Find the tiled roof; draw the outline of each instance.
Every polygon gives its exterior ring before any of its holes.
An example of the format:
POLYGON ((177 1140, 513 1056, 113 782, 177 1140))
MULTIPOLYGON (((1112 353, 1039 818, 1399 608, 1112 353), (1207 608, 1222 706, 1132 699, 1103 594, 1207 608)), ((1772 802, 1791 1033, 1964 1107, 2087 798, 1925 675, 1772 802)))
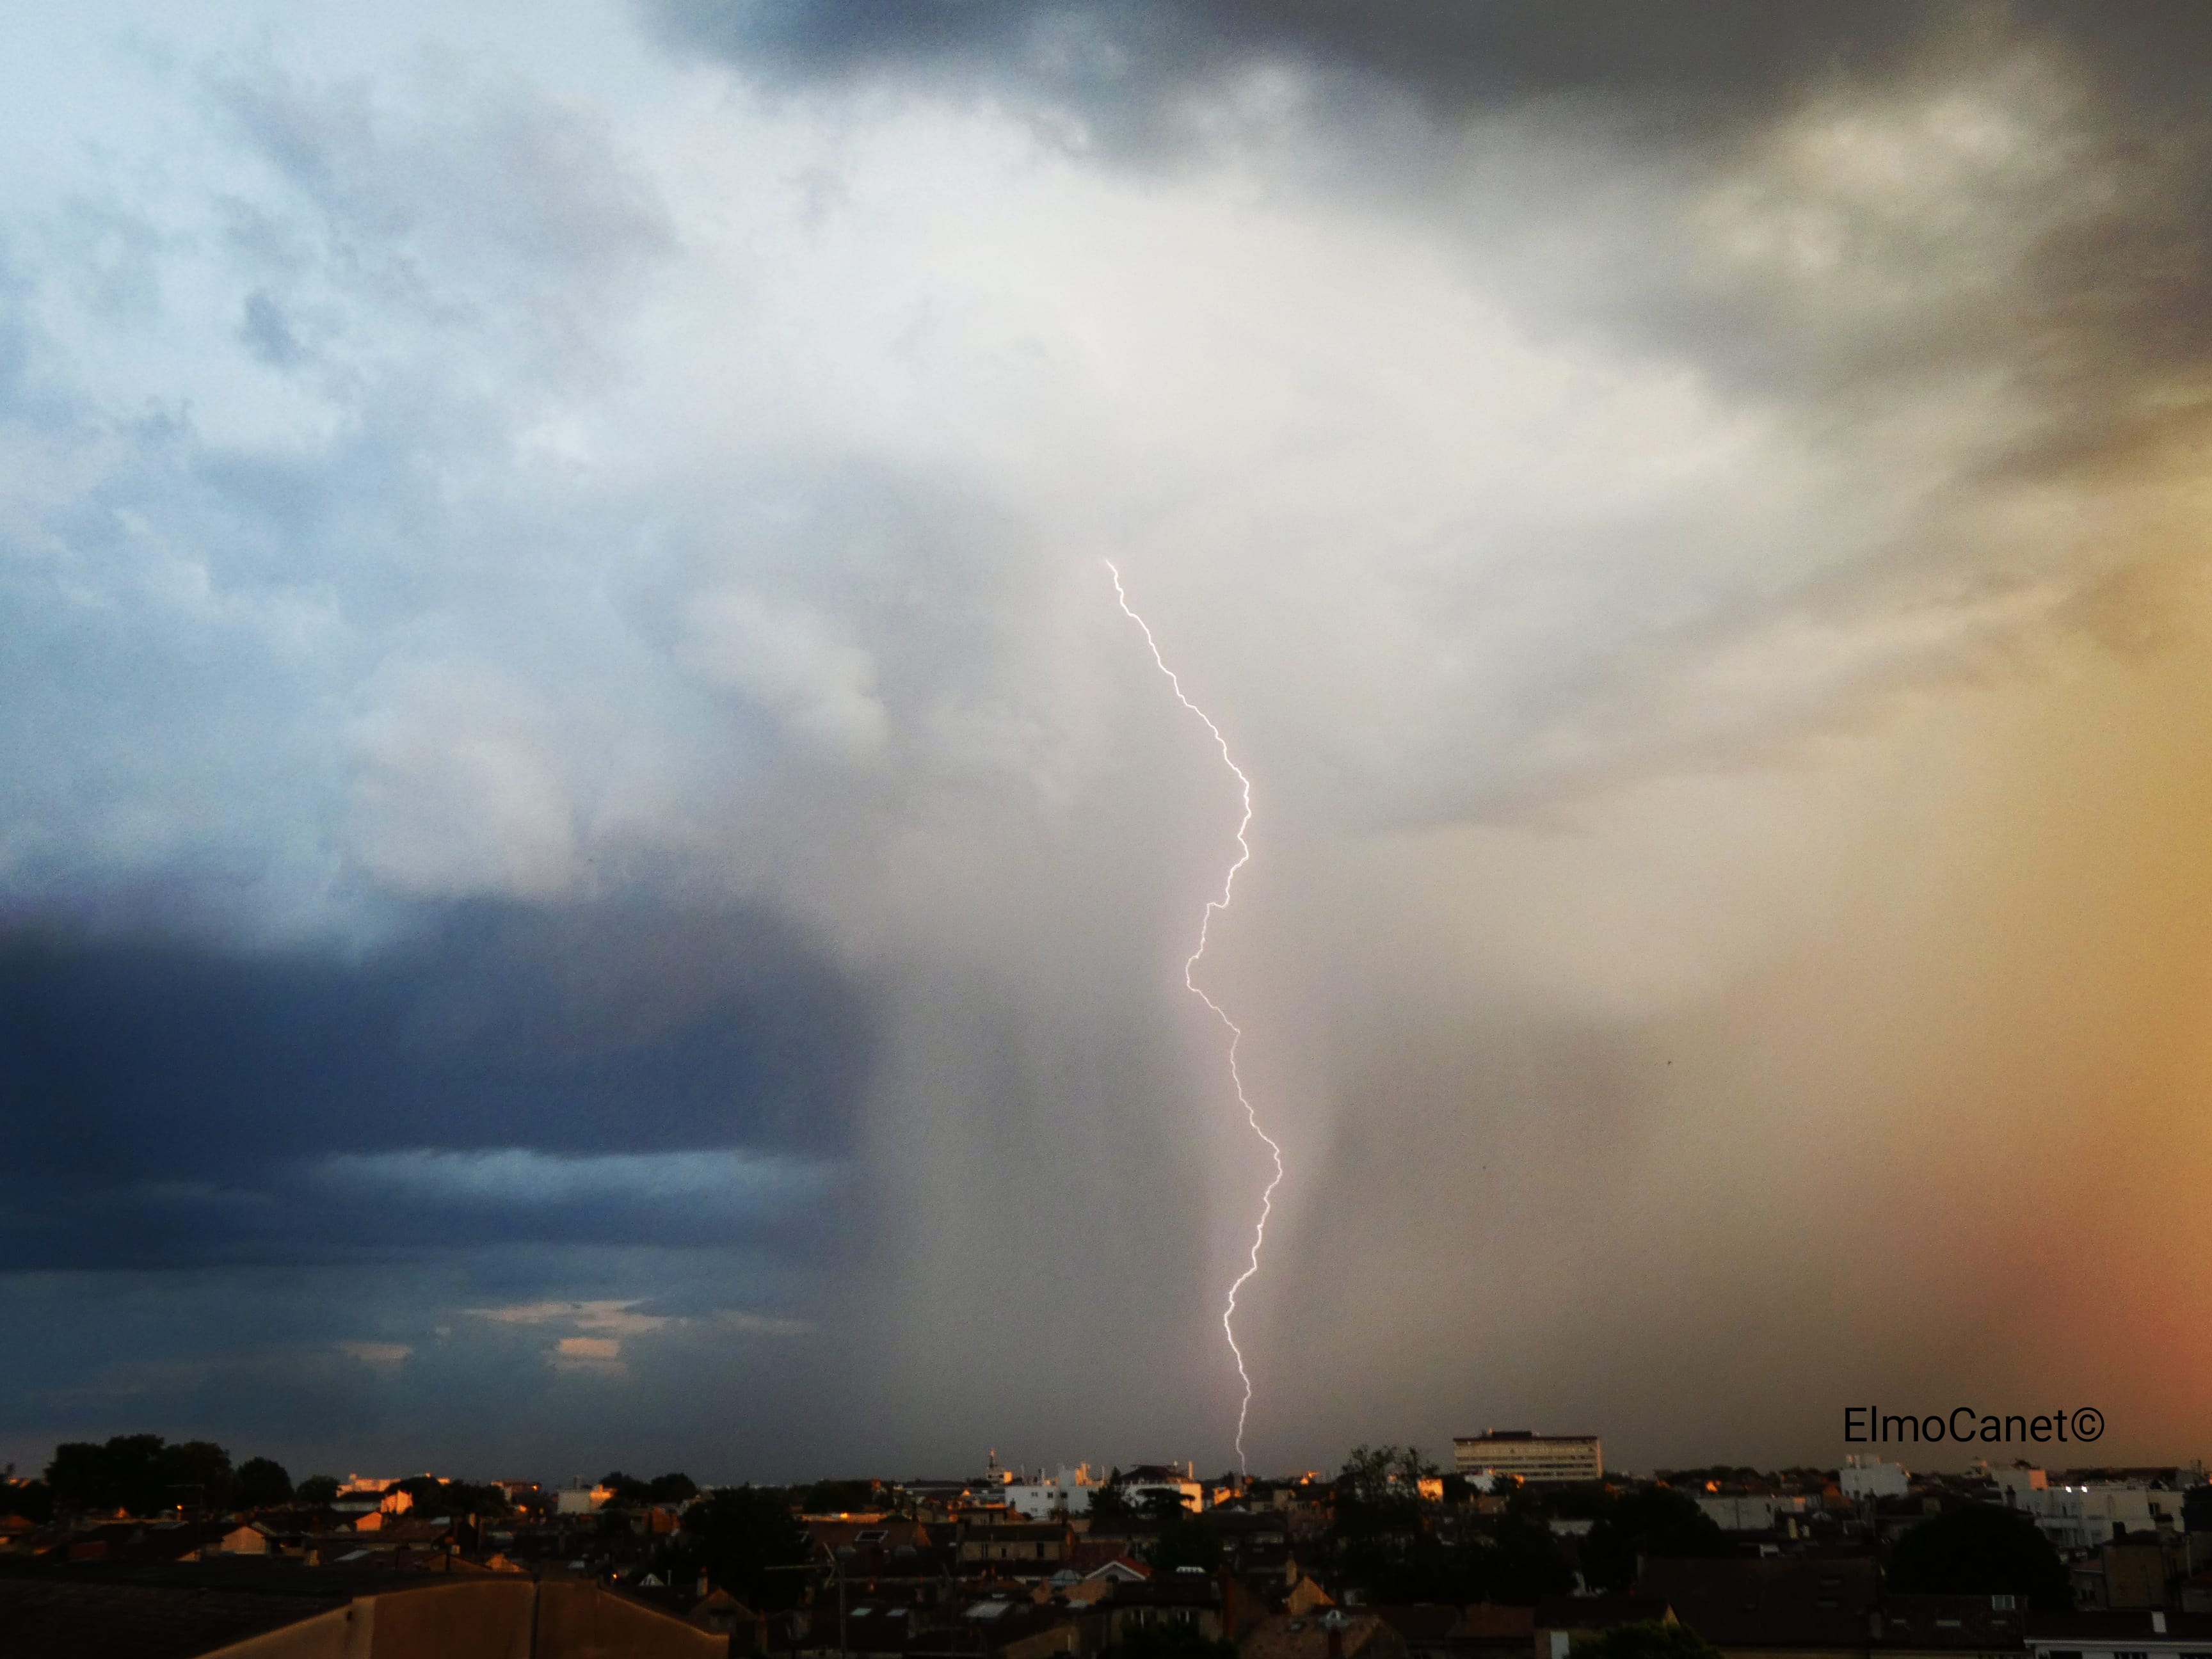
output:
POLYGON ((2146 1648, 2162 1643, 2212 1644, 2212 1613, 2113 1610, 2051 1613, 2031 1612, 2027 1618, 2027 1637, 2035 1642, 2070 1641, 2146 1648), (2161 1633, 2154 1627, 2160 1620, 2166 1627, 2161 1633))
POLYGON ((1869 1619, 1880 1593, 1878 1569, 1871 1558, 1771 1557, 1649 1560, 1636 1587, 1638 1594, 1666 1601, 1678 1620, 1719 1647, 1828 1649, 1863 1647, 1869 1639, 1869 1619))
POLYGON ((1662 1597, 1609 1595, 1593 1597, 1548 1596, 1540 1599, 1530 1612, 1533 1629, 1601 1631, 1620 1625, 1665 1620, 1669 1607, 1662 1597))
POLYGON ((1241 1645, 1239 1659, 1331 1659, 1331 1627, 1328 1620, 1339 1620, 1341 1659, 1405 1659, 1406 1647, 1403 1638, 1384 1620, 1370 1613, 1359 1612, 1341 1615, 1334 1613, 1315 1618, 1272 1617, 1257 1626, 1241 1645))
POLYGON ((1990 1595, 1893 1595, 1884 1596, 1872 1625, 1876 1651, 1991 1651, 2017 1650, 2022 1646, 2024 1613, 2016 1607, 1998 1608, 1990 1595))

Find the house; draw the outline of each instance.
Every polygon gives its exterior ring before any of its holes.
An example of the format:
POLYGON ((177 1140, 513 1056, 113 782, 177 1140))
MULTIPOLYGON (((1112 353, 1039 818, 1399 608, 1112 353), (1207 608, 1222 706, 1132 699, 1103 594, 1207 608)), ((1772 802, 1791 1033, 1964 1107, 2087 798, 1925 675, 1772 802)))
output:
POLYGON ((1299 1579, 1291 1588, 1285 1600, 1285 1611, 1291 1617, 1302 1619, 1318 1615, 1336 1604, 1316 1579, 1307 1577, 1299 1579))
POLYGON ((1382 1620, 1398 1635, 1411 1659, 1444 1659, 1458 1651, 1452 1641, 1453 1633, 1462 1621, 1462 1609, 1451 1605, 1425 1604, 1401 1606, 1376 1606, 1360 1609, 1382 1620))
POLYGON ((1850 1659, 1867 1652, 1881 1590, 1878 1566, 1871 1556, 1804 1556, 1646 1560, 1634 1589, 1638 1595, 1665 1601, 1677 1619, 1735 1659, 1850 1659))
POLYGON ((12 1571, 0 1580, 0 1626, 9 1659, 80 1659, 109 1654, 193 1654, 206 1659, 318 1659, 340 1652, 361 1659, 478 1659, 487 1652, 527 1659, 613 1651, 638 1659, 726 1659, 727 1640, 586 1583, 545 1583, 504 1576, 455 1579, 345 1574, 249 1559, 184 1567, 96 1563, 46 1571, 12 1571))
POLYGON ((1018 1577, 1044 1577, 1062 1565, 1071 1556, 1073 1534, 1065 1522, 1006 1523, 963 1526, 959 1539, 957 1559, 963 1571, 978 1571, 1018 1577))
POLYGON ((1254 1630, 1239 1648, 1239 1659, 1407 1659, 1403 1640, 1391 1625, 1372 1613, 1330 1611, 1315 1619, 1279 1614, 1265 1620, 1254 1630))
POLYGON ((2072 1562, 2070 1569, 2076 1607, 2087 1610, 2158 1608, 2173 1603, 2172 1588, 2188 1577, 2199 1553, 2212 1563, 2212 1534, 2159 1531, 2124 1532, 2101 1545, 2094 1555, 2072 1562))
POLYGON ((1057 1599, 1065 1605, 1079 1608, 1095 1605, 1113 1596, 1121 1585, 1142 1583, 1151 1577, 1151 1569, 1127 1558, 1115 1557, 1088 1572, 1079 1575, 1071 1569, 1063 1569, 1037 1588, 1036 1597, 1041 1601, 1057 1599))
POLYGON ((764 1650, 766 1644, 766 1621, 725 1589, 717 1588, 695 1604, 685 1617, 688 1623, 726 1639, 730 1653, 764 1650))
POLYGON ((1869 1625, 1869 1653, 1892 1659, 1990 1659, 2023 1653, 2026 1610, 2011 1595, 1911 1595, 1893 1594, 1884 1596, 1869 1625))
POLYGON ((1665 1601, 1641 1595, 1609 1595, 1598 1596, 1548 1596, 1540 1599, 1530 1611, 1528 1651, 1533 1659, 1565 1659, 1577 1642, 1626 1624, 1677 1622, 1665 1601))
POLYGON ((1193 1568, 1158 1574, 1141 1583, 1117 1584, 1113 1596, 1103 1604, 1108 1609, 1109 1644, 1121 1646, 1136 1629, 1178 1626, 1208 1641, 1222 1640, 1225 1632, 1222 1583, 1207 1572, 1193 1568))
POLYGON ((1478 1602, 1464 1608, 1449 1637, 1453 1652, 1468 1656, 1497 1656, 1498 1659, 1509 1655, 1519 1659, 1533 1651, 1534 1608, 1478 1602))
POLYGON ((895 1516, 867 1521, 811 1519, 805 1522, 820 1565, 837 1570, 848 1581, 872 1583, 939 1577, 953 1572, 957 1557, 954 1528, 939 1524, 932 1526, 895 1516))
POLYGON ((2157 1610, 2117 1611, 2106 1610, 2047 1614, 2031 1612, 2027 1618, 2026 1641, 2033 1659, 2212 1659, 2212 1614, 2157 1610))

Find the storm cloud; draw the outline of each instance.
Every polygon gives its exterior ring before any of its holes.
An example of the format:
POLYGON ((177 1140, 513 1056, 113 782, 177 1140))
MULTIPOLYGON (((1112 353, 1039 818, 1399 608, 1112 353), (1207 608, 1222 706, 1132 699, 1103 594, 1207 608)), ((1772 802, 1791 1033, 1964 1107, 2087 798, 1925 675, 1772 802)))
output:
POLYGON ((295 947, 257 952, 173 940, 17 937, 0 954, 0 1088, 15 1124, 7 1204, 14 1268, 316 1259, 387 1253, 428 1232, 443 1241, 735 1242, 794 1208, 817 1214, 830 1168, 847 1154, 869 1044, 865 998, 762 917, 531 910, 489 904, 462 908, 389 947, 352 957, 295 947))
POLYGON ((2130 1196, 2207 1174, 2197 1008, 2212 951, 2203 769, 2210 25, 2194 7, 643 2, 305 21, 249 4, 186 21, 127 3, 36 23, 0 78, 0 1289, 9 1456, 96 1431, 270 1432, 290 1458, 690 1463, 702 1478, 1065 1456, 1225 1458, 1237 1395, 1218 1321, 1264 1175, 1177 969, 1232 848, 1236 792, 1113 603, 1106 556, 1255 781, 1254 858, 1207 963, 1291 1172, 1244 1318, 1262 1466, 1507 1422, 1602 1430, 1620 1462, 1832 1458, 1828 1396, 2067 1388, 2108 1412, 2115 1455, 2187 1455, 2178 1376, 2206 1361, 2203 1223, 2130 1196))

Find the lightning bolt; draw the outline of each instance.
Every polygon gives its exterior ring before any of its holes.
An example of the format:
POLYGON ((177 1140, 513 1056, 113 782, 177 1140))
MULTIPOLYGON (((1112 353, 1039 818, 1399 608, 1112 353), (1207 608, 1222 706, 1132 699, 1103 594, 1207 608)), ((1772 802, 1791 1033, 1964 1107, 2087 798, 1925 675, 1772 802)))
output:
POLYGON ((1203 724, 1218 748, 1224 765, 1238 781, 1242 797, 1242 816, 1235 836, 1239 852, 1226 872, 1220 897, 1206 903, 1196 947, 1184 963, 1183 983, 1229 1030, 1227 1065, 1237 1097, 1254 1135, 1267 1148, 1274 1170, 1262 1194, 1248 1263, 1229 1287, 1221 1323, 1236 1364, 1243 1389, 1235 1443, 1241 1469, 1249 1473, 1244 1450, 1244 1434, 1253 1394, 1252 1381, 1233 1329, 1239 1291, 1257 1273, 1273 1194, 1285 1176, 1281 1146, 1267 1133, 1248 1095, 1237 1064, 1243 1032, 1227 1013, 1194 980, 1195 969, 1206 951, 1213 917, 1231 906, 1236 877, 1252 857, 1246 834, 1253 817, 1250 778, 1235 763, 1224 737, 1218 726, 1184 691, 1178 677, 1166 663, 1149 625, 1131 606, 1117 567, 1106 560, 1121 610, 1141 631, 1155 665, 1168 680, 1178 702, 1203 724))

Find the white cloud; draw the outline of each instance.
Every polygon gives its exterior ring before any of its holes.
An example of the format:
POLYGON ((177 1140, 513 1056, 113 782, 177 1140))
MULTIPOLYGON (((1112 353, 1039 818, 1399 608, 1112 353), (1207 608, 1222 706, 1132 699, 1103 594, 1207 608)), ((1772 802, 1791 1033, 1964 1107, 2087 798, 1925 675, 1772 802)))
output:
POLYGON ((548 1362, 558 1371, 611 1376, 626 1373, 620 1340, 611 1338, 580 1336, 560 1339, 547 1352, 548 1362))
POLYGON ((536 1325, 561 1322, 571 1323, 582 1331, 611 1333, 618 1336, 641 1334, 661 1330, 674 1322, 666 1316, 641 1314, 633 1310, 640 1304, 635 1300, 550 1301, 467 1310, 473 1316, 503 1324, 536 1325))
POLYGON ((521 1206, 603 1203, 683 1205, 719 1218, 773 1213, 816 1197, 826 1178, 823 1167, 804 1159, 732 1148, 673 1152, 561 1155, 524 1148, 459 1151, 424 1148, 386 1152, 334 1154, 318 1162, 310 1173, 325 1188, 424 1202, 521 1206))
POLYGON ((572 888, 580 872, 574 805, 566 784, 560 734, 526 688, 482 665, 448 662, 407 666, 392 672, 378 707, 355 728, 356 774, 352 789, 353 843, 368 872, 398 891, 428 896, 494 892, 545 898, 572 888))
POLYGON ((723 590, 699 595, 688 605, 677 656, 686 668, 714 684, 739 690, 786 722, 800 737, 847 760, 863 761, 881 750, 889 738, 888 716, 877 694, 875 662, 865 649, 837 636, 822 617, 804 607, 776 607, 742 591, 723 590))
POLYGON ((373 1369, 386 1370, 395 1370, 414 1355, 412 1346, 390 1342, 363 1340, 344 1340, 335 1345, 338 1352, 356 1361, 373 1369))

